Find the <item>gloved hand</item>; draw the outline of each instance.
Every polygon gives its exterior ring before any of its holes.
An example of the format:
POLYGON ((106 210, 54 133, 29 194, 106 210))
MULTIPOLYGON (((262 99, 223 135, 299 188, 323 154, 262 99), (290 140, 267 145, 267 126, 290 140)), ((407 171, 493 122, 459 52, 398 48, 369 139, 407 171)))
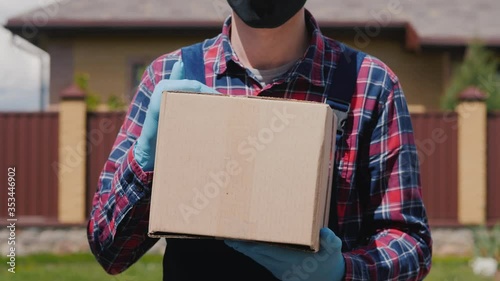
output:
POLYGON ((155 86, 146 115, 141 134, 135 145, 134 152, 134 157, 141 168, 145 171, 152 171, 154 167, 155 156, 159 115, 162 93, 165 91, 177 91, 192 92, 209 93, 218 94, 215 90, 197 81, 184 79, 184 66, 181 60, 174 65, 169 79, 162 80, 155 86))
POLYGON ((224 241, 227 245, 249 257, 269 270, 276 278, 286 281, 304 280, 319 281, 339 281, 343 279, 345 272, 345 262, 341 252, 342 242, 329 228, 322 228, 320 232, 321 241, 319 253, 309 253, 270 245, 228 240, 224 241))

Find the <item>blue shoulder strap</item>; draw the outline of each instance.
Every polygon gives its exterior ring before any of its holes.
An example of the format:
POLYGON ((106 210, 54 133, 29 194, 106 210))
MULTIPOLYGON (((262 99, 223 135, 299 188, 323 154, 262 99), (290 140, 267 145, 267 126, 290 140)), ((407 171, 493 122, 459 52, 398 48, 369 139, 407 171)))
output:
POLYGON ((195 80, 201 83, 206 84, 205 71, 205 66, 203 52, 203 48, 202 43, 198 43, 193 45, 181 48, 181 54, 184 65, 185 78, 189 80, 195 80))
POLYGON ((362 63, 366 54, 350 48, 344 45, 345 49, 341 55, 337 63, 337 67, 333 70, 333 75, 330 75, 330 78, 326 87, 327 96, 326 103, 329 104, 334 111, 337 117, 337 142, 339 142, 343 135, 345 125, 350 107, 351 100, 356 88, 358 73, 362 63))
MULTIPOLYGON (((366 54, 357 51, 345 46, 345 49, 340 58, 335 69, 329 70, 333 72, 327 74, 329 78, 326 88, 327 98, 326 103, 330 105, 336 114, 338 121, 338 128, 336 138, 339 144, 343 135, 344 126, 350 109, 351 100, 356 88, 358 73, 362 63, 366 54)), ((185 79, 195 80, 205 84, 205 68, 202 45, 203 44, 199 43, 181 49, 182 55, 182 59, 185 65, 185 79)), ((330 210, 329 220, 329 227, 335 231, 338 229, 337 210, 334 191, 332 195, 330 210)))
MULTIPOLYGON (((350 108, 352 97, 356 89, 357 81, 359 70, 366 54, 350 48, 344 45, 345 48, 337 63, 337 67, 329 71, 333 71, 333 73, 329 73, 328 83, 325 90, 327 94, 326 103, 330 105, 337 117, 337 131, 336 138, 337 146, 340 145, 344 132, 344 128, 350 108)), ((337 202, 336 200, 335 183, 333 183, 332 190, 328 225, 334 232, 338 232, 337 202)))
MULTIPOLYGON (((350 109, 351 100, 355 90, 359 70, 364 59, 365 54, 345 46, 344 50, 338 61, 336 69, 332 70, 334 74, 328 74, 330 78, 326 87, 327 97, 326 103, 330 105, 334 111, 337 117, 337 142, 339 142, 343 135, 345 123, 350 109)), ((204 84, 206 83, 205 72, 205 67, 202 43, 198 43, 193 45, 185 47, 181 49, 182 57, 185 66, 184 70, 186 79, 199 81, 204 84)))

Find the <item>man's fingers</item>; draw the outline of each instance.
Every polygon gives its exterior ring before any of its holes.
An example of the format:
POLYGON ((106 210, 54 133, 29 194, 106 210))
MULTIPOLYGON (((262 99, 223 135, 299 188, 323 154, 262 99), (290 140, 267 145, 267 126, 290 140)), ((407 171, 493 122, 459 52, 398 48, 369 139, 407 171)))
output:
POLYGON ((342 246, 342 241, 337 237, 333 231, 328 228, 321 228, 320 233, 321 245, 322 249, 329 251, 329 252, 333 250, 339 250, 342 246))
POLYGON ((236 250, 247 251, 249 250, 252 245, 253 247, 253 243, 246 242, 234 240, 226 240, 224 241, 226 245, 236 250))
POLYGON ((248 254, 252 254, 259 255, 263 257, 269 257, 275 260, 275 257, 278 256, 286 257, 292 253, 295 254, 302 253, 291 249, 284 248, 277 246, 260 243, 237 241, 226 240, 225 243, 229 246, 238 251, 243 252, 248 254))
POLYGON ((181 80, 185 78, 184 67, 184 65, 182 61, 179 61, 175 62, 172 68, 171 73, 169 80, 181 80))
POLYGON ((214 89, 203 84, 201 84, 199 92, 202 93, 217 94, 221 94, 218 92, 214 89))
POLYGON ((172 68, 170 76, 168 80, 166 80, 171 82, 165 82, 161 81, 165 86, 162 85, 161 88, 166 91, 170 90, 171 91, 177 91, 194 92, 216 94, 221 94, 212 88, 207 86, 204 84, 197 81, 186 80, 185 77, 184 64, 181 59, 180 61, 175 62, 172 68))

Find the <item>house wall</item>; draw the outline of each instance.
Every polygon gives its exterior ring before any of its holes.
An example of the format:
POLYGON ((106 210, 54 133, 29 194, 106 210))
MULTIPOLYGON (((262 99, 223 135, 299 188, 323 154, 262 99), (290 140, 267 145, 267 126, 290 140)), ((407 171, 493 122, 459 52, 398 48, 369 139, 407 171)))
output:
MULTIPOLYGON (((200 41, 205 37, 167 37, 163 38, 141 37, 127 37, 81 36, 72 40, 61 41, 55 41, 59 47, 51 47, 47 49, 56 49, 71 44, 72 50, 65 50, 63 58, 66 62, 58 62, 59 58, 52 53, 52 85, 66 84, 56 80, 63 79, 69 84, 67 72, 73 73, 81 72, 90 74, 90 87, 91 91, 102 96, 102 101, 106 101, 110 95, 129 97, 133 95, 134 89, 130 82, 131 72, 131 62, 143 60, 148 62, 161 55, 186 45, 200 41), (67 59, 70 52, 73 59, 67 59)), ((445 88, 445 76, 448 58, 445 52, 428 50, 420 53, 411 52, 406 50, 400 36, 380 36, 374 38, 365 46, 357 46, 358 48, 379 58, 391 67, 400 79, 411 110, 415 112, 432 111, 439 109, 440 98, 445 88)), ((351 35, 326 33, 325 34, 355 47, 355 37, 351 35)), ((59 90, 52 86, 52 91, 59 90)))
POLYGON ((106 101, 110 95, 123 96, 127 99, 133 95, 135 91, 130 81, 132 76, 131 69, 132 62, 142 61, 148 64, 157 57, 175 50, 183 46, 195 43, 203 39, 202 37, 197 38, 187 37, 183 38, 167 37, 156 39, 152 38, 143 38, 139 37, 131 38, 122 37, 116 38, 90 37, 78 38, 74 40, 74 45, 73 49, 74 57, 74 73, 82 72, 90 74, 89 84, 90 90, 103 97, 101 101, 106 101))
POLYGON ((396 74, 399 78, 408 103, 411 110, 415 112, 430 111, 435 111, 439 109, 440 99, 445 89, 447 62, 448 58, 446 52, 440 51, 427 50, 417 53, 406 50, 401 39, 394 36, 375 37, 365 47, 357 44, 354 36, 336 36, 333 34, 327 34, 336 39, 361 50, 380 59, 390 67, 396 74))
POLYGON ((59 102, 59 95, 62 90, 70 85, 73 80, 74 62, 73 45, 70 40, 56 40, 50 40, 50 44, 47 44, 46 49, 50 56, 50 88, 49 103, 52 105, 59 102))

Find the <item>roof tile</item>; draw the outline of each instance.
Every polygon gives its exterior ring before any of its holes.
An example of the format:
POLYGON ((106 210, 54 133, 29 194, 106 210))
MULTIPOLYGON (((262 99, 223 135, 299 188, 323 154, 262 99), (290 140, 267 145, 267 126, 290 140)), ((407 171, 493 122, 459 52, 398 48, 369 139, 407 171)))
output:
MULTIPOLYGON (((331 24, 336 26, 373 24, 388 25, 401 25, 409 22, 423 41, 442 40, 451 40, 468 41, 474 39, 482 39, 486 41, 494 41, 500 44, 500 1, 496 0, 418 0, 348 0, 309 0, 305 5, 315 16, 322 26, 331 24)), ((55 4, 11 18, 7 24, 8 29, 30 22, 36 23, 40 16, 48 16, 48 22, 43 25, 38 24, 40 28, 61 25, 93 26, 100 25, 112 26, 117 23, 123 26, 201 26, 219 26, 230 13, 230 9, 225 0, 213 0, 209 1, 191 0, 90 0, 83 1, 72 0, 63 0, 55 4)))

